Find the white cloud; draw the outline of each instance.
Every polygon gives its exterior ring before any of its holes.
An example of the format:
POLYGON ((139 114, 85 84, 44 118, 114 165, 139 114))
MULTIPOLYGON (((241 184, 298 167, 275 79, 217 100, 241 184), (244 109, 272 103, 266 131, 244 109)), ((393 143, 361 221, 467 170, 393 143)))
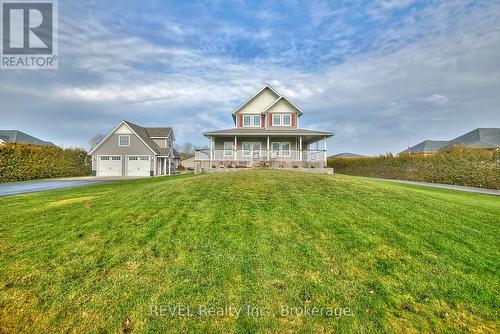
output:
MULTIPOLYGON (((307 52, 291 45, 287 53, 271 52, 273 59, 261 59, 259 55, 252 59, 242 60, 225 52, 212 51, 251 33, 245 28, 233 29, 229 23, 220 23, 224 43, 217 46, 167 45, 151 41, 144 37, 118 33, 96 20, 77 25, 63 21, 64 33, 60 44, 64 46, 64 56, 59 72, 36 77, 30 73, 18 75, 8 73, 0 77, 1 99, 10 101, 6 105, 19 114, 24 113, 47 123, 39 113, 54 114, 61 112, 60 122, 65 122, 65 140, 72 144, 81 143, 83 137, 90 138, 98 128, 101 133, 112 126, 111 121, 128 118, 144 125, 166 124, 174 126, 179 140, 204 144, 201 131, 232 126, 230 111, 265 83, 270 83, 298 103, 305 111, 301 126, 334 131, 338 135, 331 141, 334 152, 345 151, 368 154, 397 151, 405 147, 408 139, 414 143, 426 139, 447 139, 478 126, 500 126, 499 98, 500 84, 500 9, 498 4, 468 9, 466 2, 442 3, 417 13, 410 12, 376 39, 369 51, 355 54, 356 44, 350 40, 337 44, 342 50, 316 50, 312 40, 307 52), (289 60, 303 57, 308 52, 325 60, 345 53, 350 56, 338 63, 323 63, 320 68, 312 70, 298 66, 285 66, 289 60)), ((350 27, 344 22, 327 25, 328 19, 343 8, 338 8, 317 17, 317 23, 335 31, 343 39, 362 27, 350 27)), ((180 40, 201 32, 178 22, 163 25, 166 30, 180 40)), ((383 1, 375 8, 387 10, 409 6, 410 2, 383 1)), ((271 30, 261 29, 257 34, 264 47, 273 47, 271 30)), ((2 119, 15 124, 16 115, 2 111, 2 119)))

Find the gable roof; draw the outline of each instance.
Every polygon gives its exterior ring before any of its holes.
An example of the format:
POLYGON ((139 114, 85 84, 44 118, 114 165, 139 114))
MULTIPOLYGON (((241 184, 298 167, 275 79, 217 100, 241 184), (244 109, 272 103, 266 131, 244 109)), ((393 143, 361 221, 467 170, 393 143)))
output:
POLYGON ((164 152, 160 153, 159 147, 150 137, 146 129, 146 128, 127 121, 124 121, 125 124, 129 126, 136 135, 153 151, 157 154, 164 154, 164 152))
POLYGON ((169 137, 171 134, 173 137, 173 129, 170 127, 162 127, 146 128, 130 122, 123 120, 95 147, 88 153, 91 154, 103 143, 123 124, 127 125, 152 152, 159 155, 169 155, 172 150, 166 148, 162 148, 157 145, 151 137, 169 137))
POLYGON ((232 115, 234 115, 243 108, 247 105, 263 92, 264 90, 268 89, 277 96, 275 97, 278 98, 281 96, 281 95, 269 85, 266 85, 255 94, 248 99, 242 104, 238 107, 232 112, 232 115))
POLYGON ((18 130, 0 130, 0 138, 5 142, 18 143, 22 143, 32 145, 55 146, 52 142, 44 141, 18 130))
POLYGON ((272 93, 276 95, 276 100, 272 102, 269 106, 265 108, 262 112, 266 112, 268 110, 279 101, 283 99, 299 112, 299 116, 303 114, 303 111, 292 101, 287 97, 284 95, 279 93, 273 88, 268 84, 267 84, 255 94, 248 99, 231 113, 234 121, 236 122, 236 113, 246 106, 251 102, 265 90, 267 89, 271 91, 272 93))
POLYGON ((478 128, 471 131, 450 141, 448 146, 456 145, 469 146, 473 146, 487 148, 491 148, 500 147, 500 128, 478 128))
POLYGON ((303 112, 300 108, 284 95, 281 95, 280 97, 265 109, 262 112, 264 113, 271 109, 272 107, 280 101, 282 100, 285 101, 295 109, 299 112, 300 116, 301 114, 302 116, 303 112))
POLYGON ((435 152, 449 144, 449 141, 442 141, 426 140, 409 148, 399 153, 400 154, 426 153, 435 152))
POLYGON ((167 138, 172 132, 172 128, 170 127, 145 127, 146 131, 151 138, 167 138))

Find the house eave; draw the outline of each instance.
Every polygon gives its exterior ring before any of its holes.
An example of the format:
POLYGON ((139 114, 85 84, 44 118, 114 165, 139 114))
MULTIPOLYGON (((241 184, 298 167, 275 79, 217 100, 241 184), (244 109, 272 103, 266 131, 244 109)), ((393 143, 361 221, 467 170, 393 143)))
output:
POLYGON ((214 137, 237 136, 314 136, 331 137, 335 135, 335 134, 328 132, 318 131, 306 129, 290 130, 270 130, 262 129, 251 131, 238 131, 238 128, 233 131, 224 130, 220 131, 212 131, 202 133, 206 137, 214 137))

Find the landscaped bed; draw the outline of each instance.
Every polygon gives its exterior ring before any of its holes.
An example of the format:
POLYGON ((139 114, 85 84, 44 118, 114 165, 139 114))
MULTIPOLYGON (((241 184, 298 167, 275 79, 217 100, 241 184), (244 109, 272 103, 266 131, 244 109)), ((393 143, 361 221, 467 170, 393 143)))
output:
POLYGON ((338 175, 317 175, 281 171, 255 170, 236 173, 192 176, 186 175, 121 182, 0 199, 0 333, 23 332, 29 333, 204 332, 349 332, 497 332, 500 279, 499 261, 500 201, 498 197, 392 183, 338 175))

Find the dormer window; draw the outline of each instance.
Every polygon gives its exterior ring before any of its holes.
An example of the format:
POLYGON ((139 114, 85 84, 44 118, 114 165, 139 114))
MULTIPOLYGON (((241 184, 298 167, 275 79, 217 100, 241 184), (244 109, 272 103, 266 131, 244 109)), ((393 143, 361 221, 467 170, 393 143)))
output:
POLYGON ((261 116, 259 115, 243 115, 243 127, 260 127, 261 125, 261 116))
POLYGON ((291 114, 272 114, 273 120, 272 125, 275 126, 291 126, 291 114))

